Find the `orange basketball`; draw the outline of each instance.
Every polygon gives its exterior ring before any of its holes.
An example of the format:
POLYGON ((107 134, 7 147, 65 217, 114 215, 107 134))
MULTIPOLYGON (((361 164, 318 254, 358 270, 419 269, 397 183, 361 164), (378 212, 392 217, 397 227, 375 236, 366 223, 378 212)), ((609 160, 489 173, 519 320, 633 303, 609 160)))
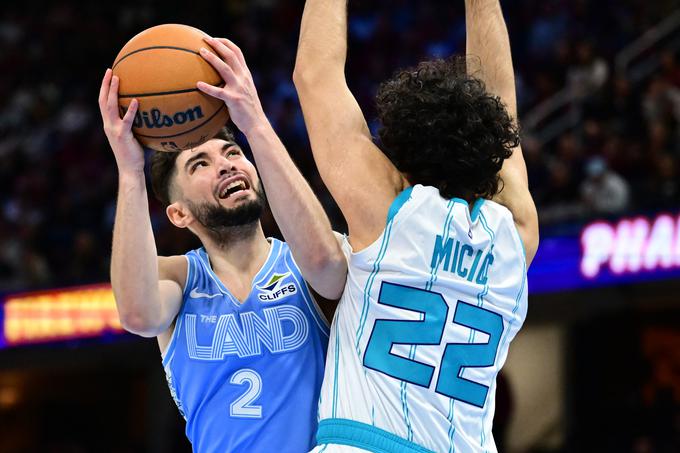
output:
POLYGON ((160 151, 177 151, 197 146, 213 137, 226 123, 229 117, 227 109, 223 101, 204 94, 195 87, 198 80, 217 86, 223 84, 221 77, 208 62, 199 55, 200 47, 210 48, 203 39, 207 34, 190 26, 175 24, 165 24, 150 28, 133 37, 120 51, 113 65, 113 74, 119 76, 119 106, 123 114, 134 97, 139 100, 139 108, 132 129, 136 137, 144 146, 160 151))

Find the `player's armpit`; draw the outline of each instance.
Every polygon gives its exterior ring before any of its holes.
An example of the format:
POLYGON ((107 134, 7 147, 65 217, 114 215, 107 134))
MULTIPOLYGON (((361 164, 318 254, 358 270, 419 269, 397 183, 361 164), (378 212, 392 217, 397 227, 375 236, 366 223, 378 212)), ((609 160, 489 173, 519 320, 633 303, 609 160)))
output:
POLYGON ((159 257, 159 296, 162 309, 161 314, 161 331, 168 329, 174 321, 178 313, 182 303, 183 297, 183 288, 185 287, 188 270, 188 263, 186 257, 182 256, 173 256, 171 257, 159 257))
POLYGON ((530 192, 526 183, 525 177, 522 172, 509 170, 503 173, 502 190, 492 199, 512 211, 511 212, 524 246, 526 255, 527 266, 531 263, 537 251, 539 240, 539 236, 538 217, 536 207, 530 192))
POLYGON ((178 313, 182 303, 183 297, 183 289, 175 280, 159 280, 159 295, 161 307, 161 312, 159 322, 155 336, 167 330, 173 323, 178 313))
POLYGON ((524 203, 519 209, 522 220, 521 222, 515 222, 517 227, 525 249, 527 266, 528 268, 536 254, 539 243, 539 232, 538 219, 535 205, 531 196, 527 192, 527 196, 523 198, 524 203))
POLYGON ((171 280, 178 284, 180 288, 184 288, 186 281, 188 266, 186 256, 172 256, 168 257, 158 256, 158 267, 159 281, 166 280, 171 280))
POLYGON ((157 327, 156 332, 150 332, 149 337, 156 336, 158 341, 159 347, 162 353, 164 353, 172 337, 177 316, 181 307, 183 296, 183 291, 181 286, 174 280, 159 280, 159 292, 160 302, 162 306, 162 313, 161 318, 163 323, 157 327), (166 322, 170 319, 169 323, 166 322))

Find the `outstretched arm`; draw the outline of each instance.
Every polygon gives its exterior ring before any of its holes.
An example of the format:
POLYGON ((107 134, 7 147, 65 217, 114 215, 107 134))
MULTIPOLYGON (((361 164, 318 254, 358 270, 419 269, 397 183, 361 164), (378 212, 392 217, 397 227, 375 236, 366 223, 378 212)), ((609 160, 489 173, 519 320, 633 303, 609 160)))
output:
MULTIPOLYGON (((484 81, 489 92, 499 96, 513 119, 517 120, 515 81, 508 33, 499 0, 466 0, 467 54, 481 58, 481 72, 471 74, 484 81)), ((538 220, 535 205, 529 191, 527 172, 521 149, 517 147, 510 158, 505 161, 501 170, 502 189, 493 199, 505 206, 511 211, 525 246, 528 263, 532 260, 538 246, 538 220)))
POLYGON ((102 82, 99 98, 99 104, 105 132, 117 162, 119 178, 119 188, 113 236, 111 267, 111 282, 121 323, 128 331, 144 336, 157 336, 168 330, 177 315, 182 299, 182 288, 186 274, 186 260, 182 257, 158 258, 149 213, 144 173, 144 155, 141 147, 131 132, 132 122, 138 107, 137 100, 132 101, 124 117, 120 118, 118 103, 118 79, 108 69, 102 82))
MULTIPOLYGON (((251 74, 240 49, 228 39, 206 39, 219 56, 202 48, 201 54, 220 74, 226 83, 223 89, 199 82, 198 88, 208 94, 223 100, 229 109, 230 115, 234 123, 245 135, 255 158, 258 170, 261 176, 274 217, 305 279, 318 294, 329 300, 339 299, 345 284, 347 269, 346 259, 332 230, 328 217, 308 184, 297 168, 263 112, 251 74)), ((326 309, 327 314, 333 310, 326 309)))
POLYGON ((346 0, 307 0, 303 15, 295 71, 293 77, 302 108, 316 164, 322 178, 344 215, 349 227, 350 241, 355 250, 364 248, 372 243, 384 229, 389 207, 397 194, 407 186, 406 180, 380 150, 374 145, 366 122, 358 104, 347 86, 344 72, 347 48, 347 9, 346 0))

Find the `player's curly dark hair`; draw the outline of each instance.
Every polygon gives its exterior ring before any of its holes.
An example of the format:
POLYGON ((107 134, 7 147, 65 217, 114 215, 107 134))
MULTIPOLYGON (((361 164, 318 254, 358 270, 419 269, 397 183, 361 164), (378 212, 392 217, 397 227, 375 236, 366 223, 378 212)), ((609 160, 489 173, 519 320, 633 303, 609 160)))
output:
POLYGON ((381 125, 379 132, 383 150, 399 171, 405 174, 411 183, 436 186, 445 199, 457 197, 469 200, 477 197, 492 198, 499 190, 499 172, 504 160, 511 156, 513 148, 519 145, 518 129, 499 98, 487 92, 482 81, 466 73, 466 61, 461 58, 421 62, 417 67, 402 70, 380 86, 376 99, 378 115, 381 125))
MULTIPOLYGON (((172 181, 175 174, 176 174, 175 163, 180 152, 172 152, 154 151, 150 160, 150 170, 151 184, 156 198, 166 208, 172 201, 172 181)), ((233 133, 228 127, 224 127, 212 138, 223 140, 230 142, 235 142, 235 138, 233 133)))

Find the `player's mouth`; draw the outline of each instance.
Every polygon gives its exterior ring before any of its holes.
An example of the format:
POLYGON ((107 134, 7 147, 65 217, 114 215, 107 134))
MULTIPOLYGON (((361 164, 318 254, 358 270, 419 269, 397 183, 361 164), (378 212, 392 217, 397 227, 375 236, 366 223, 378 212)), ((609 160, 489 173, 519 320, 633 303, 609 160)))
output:
POLYGON ((217 193, 219 199, 226 199, 244 193, 251 188, 248 180, 245 176, 241 175, 237 175, 232 177, 227 178, 220 182, 217 193))

